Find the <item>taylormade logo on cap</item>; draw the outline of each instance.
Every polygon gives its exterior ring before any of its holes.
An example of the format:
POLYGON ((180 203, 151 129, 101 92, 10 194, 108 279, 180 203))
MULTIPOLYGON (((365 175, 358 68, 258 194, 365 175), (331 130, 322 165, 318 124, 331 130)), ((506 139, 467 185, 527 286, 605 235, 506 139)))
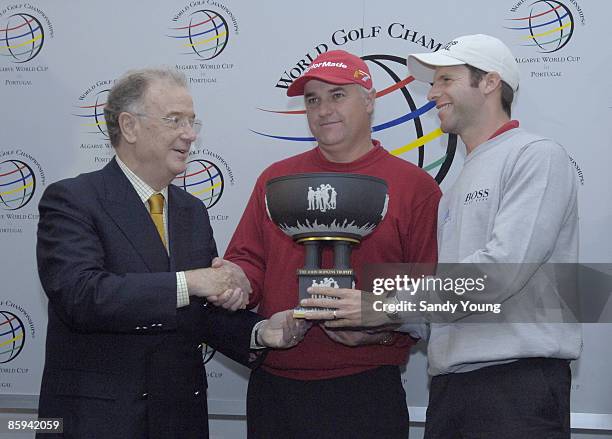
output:
POLYGON ((317 64, 312 64, 306 69, 305 69, 304 73, 306 73, 314 69, 316 69, 322 67, 334 67, 346 69, 349 67, 347 65, 341 62, 332 62, 324 61, 326 62, 315 63, 317 64))
POLYGON ((369 90, 373 86, 369 70, 366 64, 361 58, 357 56, 342 50, 333 50, 321 54, 313 60, 312 64, 305 69, 302 75, 292 82, 287 91, 288 96, 304 95, 304 86, 309 80, 314 79, 332 84, 340 85, 357 84, 369 90))

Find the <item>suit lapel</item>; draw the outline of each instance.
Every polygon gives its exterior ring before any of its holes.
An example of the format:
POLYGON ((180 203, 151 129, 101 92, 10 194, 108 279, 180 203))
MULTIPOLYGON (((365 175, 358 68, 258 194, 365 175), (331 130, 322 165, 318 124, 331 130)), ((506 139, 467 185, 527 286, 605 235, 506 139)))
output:
POLYGON ((168 255, 147 210, 135 190, 114 159, 108 165, 103 168, 104 186, 100 201, 106 211, 123 233, 126 239, 131 243, 151 272, 167 271, 169 267, 168 255))
POLYGON ((168 187, 169 208, 168 217, 168 230, 170 246, 170 258, 171 270, 178 271, 187 266, 191 248, 193 248, 190 231, 196 225, 192 224, 193 208, 184 202, 184 197, 180 196, 180 189, 172 185, 168 187))

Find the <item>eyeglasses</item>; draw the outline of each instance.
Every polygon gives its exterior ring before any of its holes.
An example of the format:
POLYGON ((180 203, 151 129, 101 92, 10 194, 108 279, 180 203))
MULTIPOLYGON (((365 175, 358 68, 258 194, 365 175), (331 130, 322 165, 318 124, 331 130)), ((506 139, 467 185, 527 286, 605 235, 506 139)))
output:
POLYGON ((153 116, 143 113, 131 113, 137 116, 153 118, 157 118, 161 120, 166 126, 174 130, 184 129, 188 127, 193 130, 196 135, 198 135, 202 128, 202 121, 197 119, 187 118, 189 117, 167 116, 164 117, 160 116, 153 116))

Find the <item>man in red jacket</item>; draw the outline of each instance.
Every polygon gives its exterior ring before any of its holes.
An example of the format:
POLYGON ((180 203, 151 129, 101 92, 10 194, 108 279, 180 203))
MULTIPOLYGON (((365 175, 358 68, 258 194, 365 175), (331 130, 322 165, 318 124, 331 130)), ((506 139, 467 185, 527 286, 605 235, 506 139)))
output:
MULTIPOLYGON (((383 178, 388 184, 389 201, 387 215, 375 230, 353 249, 351 261, 358 283, 363 264, 393 262, 435 262, 437 257, 436 232, 437 205, 441 194, 436 182, 417 166, 391 155, 371 135, 371 121, 376 95, 368 68, 361 58, 337 49, 320 55, 288 89, 288 96, 303 95, 310 129, 319 144, 314 149, 273 164, 261 174, 225 256, 244 270, 252 286, 251 306, 259 305, 258 312, 265 316, 298 305, 298 282, 295 270, 304 265, 304 249, 281 231, 267 216, 265 202, 265 184, 271 178, 298 173, 329 172, 356 173, 383 178)), ((409 418, 398 366, 404 364, 413 341, 409 336, 391 332, 369 333, 358 331, 334 331, 315 324, 300 344, 290 350, 269 352, 262 367, 252 373, 248 389, 247 408, 249 438, 372 438, 377 437, 405 439, 408 434, 409 418)), ((333 250, 324 248, 321 259, 323 268, 333 267, 333 250)))

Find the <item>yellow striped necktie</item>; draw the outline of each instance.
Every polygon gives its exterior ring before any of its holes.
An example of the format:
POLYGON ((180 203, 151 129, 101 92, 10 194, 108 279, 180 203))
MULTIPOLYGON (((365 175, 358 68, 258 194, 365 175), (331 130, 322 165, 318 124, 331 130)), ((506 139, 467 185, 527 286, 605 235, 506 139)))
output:
POLYGON ((149 206, 150 210, 150 214, 164 246, 167 248, 164 229, 163 213, 164 201, 164 196, 160 193, 156 193, 151 196, 148 201, 149 206))

